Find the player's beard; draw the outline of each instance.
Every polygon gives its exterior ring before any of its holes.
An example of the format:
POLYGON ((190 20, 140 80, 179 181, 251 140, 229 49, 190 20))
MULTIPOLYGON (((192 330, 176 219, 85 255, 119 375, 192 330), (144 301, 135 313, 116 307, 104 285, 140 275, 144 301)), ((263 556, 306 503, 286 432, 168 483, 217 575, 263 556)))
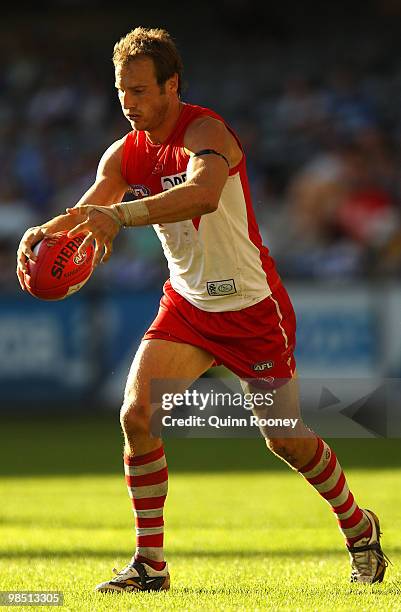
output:
POLYGON ((147 126, 144 129, 149 132, 155 131, 157 129, 163 124, 168 114, 169 106, 169 100, 167 96, 162 96, 159 104, 153 110, 151 119, 147 122, 147 126))
POLYGON ((140 115, 138 120, 134 120, 129 119, 132 129, 139 131, 144 131, 151 133, 157 130, 165 121, 170 108, 170 98, 166 95, 164 95, 162 90, 159 100, 151 107, 146 115, 142 115, 139 110, 140 115))

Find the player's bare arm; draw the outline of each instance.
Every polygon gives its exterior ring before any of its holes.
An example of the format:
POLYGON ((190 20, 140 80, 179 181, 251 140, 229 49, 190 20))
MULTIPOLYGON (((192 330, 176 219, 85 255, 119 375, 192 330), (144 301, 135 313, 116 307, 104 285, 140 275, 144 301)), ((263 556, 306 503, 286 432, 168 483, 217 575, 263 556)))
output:
POLYGON ((153 224, 178 222, 214 212, 217 208, 221 194, 228 177, 230 167, 235 167, 241 159, 242 153, 235 139, 222 122, 209 117, 195 120, 187 130, 184 140, 185 149, 191 157, 188 164, 186 182, 154 196, 146 197, 139 201, 122 202, 110 205, 113 213, 108 215, 79 203, 74 209, 68 209, 71 214, 87 213, 86 221, 77 225, 70 233, 71 237, 82 231, 88 231, 88 237, 81 247, 83 249, 94 239, 100 243, 107 235, 106 228, 101 236, 98 232, 97 226, 100 222, 103 228, 109 227, 107 241, 113 240, 120 226, 140 226, 153 224))
MULTIPOLYGON (((148 206, 148 219, 133 216, 131 224, 135 226, 140 225, 178 222, 214 212, 217 208, 221 194, 228 177, 230 167, 237 165, 241 158, 242 154, 233 137, 223 123, 210 117, 205 117, 194 121, 188 128, 184 138, 185 151, 191 156, 187 168, 187 178, 186 182, 157 195, 145 198, 140 202, 148 206), (209 151, 200 155, 204 151, 209 151)), ((131 204, 123 203, 116 207, 118 212, 131 204)))
MULTIPOLYGON (((120 169, 123 141, 119 140, 111 145, 102 156, 98 166, 95 182, 80 199, 76 206, 95 203, 99 206, 106 205, 112 201, 121 200, 128 187, 121 175, 120 169)), ((86 219, 86 214, 78 214, 74 216, 67 214, 62 214, 37 227, 30 228, 23 234, 17 253, 17 275, 22 289, 26 290, 24 275, 28 272, 27 263, 28 259, 35 261, 36 257, 32 250, 34 246, 45 236, 51 235, 57 232, 71 230, 86 219)), ((111 245, 107 241, 107 248, 110 249, 111 245)), ((112 252, 108 250, 107 257, 112 252)), ((101 226, 98 231, 101 232, 101 226)))

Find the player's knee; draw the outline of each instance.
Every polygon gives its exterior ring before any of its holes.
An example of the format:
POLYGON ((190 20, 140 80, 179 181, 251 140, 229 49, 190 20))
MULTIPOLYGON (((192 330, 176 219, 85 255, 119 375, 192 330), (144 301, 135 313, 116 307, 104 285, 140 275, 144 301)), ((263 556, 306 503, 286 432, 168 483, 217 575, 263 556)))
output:
POLYGON ((135 402, 125 402, 122 407, 120 414, 120 421, 123 431, 128 438, 134 438, 141 435, 149 435, 149 412, 146 406, 135 402))
POLYGON ((298 462, 298 458, 300 453, 300 440, 296 438, 266 438, 266 443, 268 448, 274 453, 279 456, 290 464, 294 465, 298 462))

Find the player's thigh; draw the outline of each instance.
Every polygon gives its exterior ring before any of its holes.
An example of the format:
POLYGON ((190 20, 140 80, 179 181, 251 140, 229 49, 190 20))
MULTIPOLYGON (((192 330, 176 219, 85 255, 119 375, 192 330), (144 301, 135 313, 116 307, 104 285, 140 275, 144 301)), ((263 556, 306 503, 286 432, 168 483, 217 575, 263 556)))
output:
POLYGON ((278 388, 273 389, 263 383, 262 379, 260 384, 256 379, 254 383, 251 379, 246 380, 241 380, 241 385, 244 392, 253 395, 262 396, 266 395, 269 399, 264 403, 259 400, 255 406, 254 410, 269 416, 271 418, 288 416, 288 418, 300 418, 300 412, 299 389, 296 371, 293 376, 286 382, 278 388))
POLYGON ((179 393, 183 391, 206 371, 211 367, 214 361, 214 357, 206 351, 193 345, 157 339, 142 341, 131 366, 126 385, 124 403, 134 403, 147 406, 160 400, 161 393, 179 393))

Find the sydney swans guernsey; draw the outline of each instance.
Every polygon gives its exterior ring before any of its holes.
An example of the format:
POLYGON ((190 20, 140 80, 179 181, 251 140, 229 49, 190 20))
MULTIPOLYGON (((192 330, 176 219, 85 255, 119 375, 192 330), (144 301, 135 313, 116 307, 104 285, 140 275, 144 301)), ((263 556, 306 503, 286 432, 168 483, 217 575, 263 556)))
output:
MULTIPOLYGON (((267 249, 262 243, 252 204, 246 170, 245 154, 239 164, 231 169, 216 211, 194 219, 153 226, 161 242, 169 267, 171 284, 174 290, 199 309, 214 312, 240 310, 257 303, 269 296, 279 280, 274 264, 267 249)), ((124 145, 122 160, 122 175, 131 188, 134 197, 138 198, 159 193, 185 181, 189 158, 184 149, 184 134, 189 124, 198 117, 208 115, 225 123, 221 117, 208 108, 185 104, 179 118, 171 134, 164 143, 155 145, 150 142, 145 132, 135 130, 127 134, 124 145)))

